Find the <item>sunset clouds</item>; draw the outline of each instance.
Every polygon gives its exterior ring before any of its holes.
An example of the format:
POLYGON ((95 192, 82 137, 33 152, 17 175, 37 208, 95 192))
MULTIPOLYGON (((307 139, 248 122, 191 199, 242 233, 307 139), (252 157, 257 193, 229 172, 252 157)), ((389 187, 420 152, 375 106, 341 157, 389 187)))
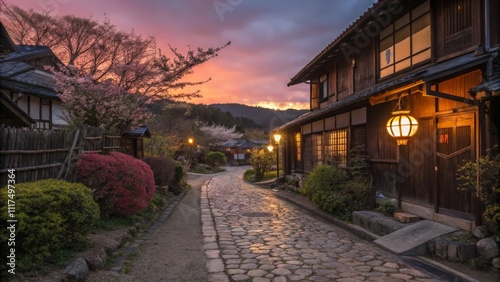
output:
POLYGON ((126 31, 134 30, 138 34, 146 36, 153 35, 157 38, 158 47, 166 51, 169 44, 182 52, 199 47, 205 48, 222 46, 229 41, 233 43, 221 52, 220 56, 195 69, 195 73, 189 77, 193 81, 200 81, 212 78, 210 82, 198 87, 204 97, 190 101, 196 103, 238 103, 269 107, 292 108, 308 108, 309 93, 306 85, 287 87, 288 80, 293 76, 351 23, 374 3, 373 1, 361 0, 346 1, 330 0, 275 0, 271 1, 257 0, 149 0, 142 1, 130 0, 89 0, 85 1, 69 0, 6 0, 7 3, 17 5, 25 9, 33 9, 40 12, 45 8, 51 9, 53 15, 72 14, 101 21, 105 16, 120 29, 126 31))

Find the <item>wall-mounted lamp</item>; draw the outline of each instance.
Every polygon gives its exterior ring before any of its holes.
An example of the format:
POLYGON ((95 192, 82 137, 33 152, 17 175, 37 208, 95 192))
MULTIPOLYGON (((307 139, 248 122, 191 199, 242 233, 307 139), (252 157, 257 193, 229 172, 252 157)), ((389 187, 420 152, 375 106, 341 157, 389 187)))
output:
POLYGON ((413 116, 409 115, 410 111, 402 109, 401 104, 401 97, 399 97, 398 103, 392 112, 392 116, 387 123, 387 130, 389 134, 396 139, 398 145, 407 145, 409 138, 416 134, 418 127, 418 122, 413 116))

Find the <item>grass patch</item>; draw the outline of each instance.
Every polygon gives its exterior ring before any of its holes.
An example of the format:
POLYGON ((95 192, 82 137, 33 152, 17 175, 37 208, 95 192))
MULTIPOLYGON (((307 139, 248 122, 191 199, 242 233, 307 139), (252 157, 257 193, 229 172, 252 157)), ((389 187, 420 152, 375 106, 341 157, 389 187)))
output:
MULTIPOLYGON (((256 173, 254 169, 250 169, 246 170, 243 177, 245 181, 249 182, 250 183, 255 183, 255 173, 256 173)), ((277 178, 277 171, 267 171, 269 172, 265 172, 263 177, 261 181, 273 180, 277 178)), ((283 175, 281 169, 280 171, 280 175, 283 175)))

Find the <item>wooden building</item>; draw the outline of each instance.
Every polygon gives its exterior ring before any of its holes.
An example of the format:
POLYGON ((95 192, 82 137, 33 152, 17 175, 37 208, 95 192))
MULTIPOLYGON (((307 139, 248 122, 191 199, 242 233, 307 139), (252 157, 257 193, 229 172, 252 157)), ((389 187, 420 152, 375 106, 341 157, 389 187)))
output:
POLYGON ((370 159, 375 191, 399 200, 402 209, 422 217, 468 230, 480 223, 480 204, 471 192, 457 191, 455 181, 457 167, 465 160, 474 160, 499 141, 500 107, 500 60, 498 54, 500 43, 500 1, 480 0, 456 0, 452 1, 422 0, 413 1, 381 0, 376 3, 306 65, 289 81, 289 86, 304 83, 310 84, 310 112, 280 127, 280 133, 284 135, 283 158, 286 174, 308 174, 317 164, 334 162, 344 167, 349 161, 348 151, 357 145, 365 147, 370 159), (400 145, 387 133, 387 123, 399 102, 418 122, 418 132, 404 145, 400 145))
POLYGON ((31 127, 44 130, 60 128, 68 124, 62 118, 62 112, 61 101, 54 89, 55 83, 52 74, 45 70, 45 66, 53 66, 57 68, 62 64, 49 47, 41 46, 14 45, 3 25, 0 22, 0 92, 11 100, 36 123, 31 127))
POLYGON ((222 145, 224 149, 225 147, 224 153, 228 161, 233 160, 245 163, 250 159, 252 149, 256 148, 260 149, 265 148, 268 143, 268 140, 258 140, 240 139, 235 140, 228 140, 222 145))

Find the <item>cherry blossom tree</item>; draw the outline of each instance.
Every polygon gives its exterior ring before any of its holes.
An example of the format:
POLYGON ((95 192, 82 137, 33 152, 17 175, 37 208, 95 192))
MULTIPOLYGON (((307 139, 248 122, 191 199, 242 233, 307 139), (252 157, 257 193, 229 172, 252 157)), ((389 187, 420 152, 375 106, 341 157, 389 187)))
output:
POLYGON ((139 124, 145 120, 151 118, 151 114, 145 107, 146 102, 145 96, 136 95, 127 92, 121 87, 108 81, 101 83, 96 82, 88 75, 83 75, 74 68, 71 67, 62 71, 57 71, 53 68, 47 68, 53 73, 57 91, 62 101, 63 113, 63 119, 67 121, 71 126, 77 126, 81 124, 104 128, 111 131, 115 131, 119 132, 123 130, 139 124))
POLYGON ((200 126, 200 130, 206 134, 207 136, 206 142, 210 150, 216 150, 221 148, 225 141, 242 138, 243 134, 237 131, 235 126, 228 128, 224 126, 220 125, 214 125, 207 126, 209 125, 200 126))
POLYGON ((192 82, 185 78, 192 73, 195 67, 217 56, 220 51, 231 43, 229 42, 220 47, 207 49, 199 48, 189 51, 185 54, 180 53, 177 49, 169 45, 167 55, 157 48, 156 40, 153 36, 146 37, 130 32, 121 32, 107 19, 100 23, 90 18, 82 18, 71 15, 61 16, 51 16, 48 11, 40 13, 30 10, 25 10, 14 5, 8 5, 0 0, 0 18, 15 42, 19 44, 30 45, 45 45, 51 48, 63 63, 67 66, 74 66, 88 75, 95 81, 103 82, 110 81, 130 93, 157 98, 186 99, 202 97, 199 91, 184 94, 183 89, 188 86, 196 86, 211 80, 197 81, 192 82))

